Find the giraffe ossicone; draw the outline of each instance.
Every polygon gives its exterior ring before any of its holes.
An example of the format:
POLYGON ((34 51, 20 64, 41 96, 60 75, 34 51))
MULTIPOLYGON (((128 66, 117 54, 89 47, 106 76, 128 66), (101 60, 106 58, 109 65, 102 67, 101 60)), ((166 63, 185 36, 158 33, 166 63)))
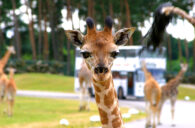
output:
POLYGON ((80 47, 81 51, 81 53, 86 63, 92 74, 93 84, 95 91, 95 97, 98 108, 101 121, 102 125, 103 128, 120 128, 124 127, 123 124, 122 118, 118 104, 118 100, 113 81, 112 77, 111 68, 113 64, 113 62, 118 53, 118 46, 123 45, 125 45, 136 29, 134 27, 121 29, 114 35, 112 34, 112 30, 113 22, 110 16, 105 19, 105 25, 103 30, 98 32, 95 28, 95 24, 92 18, 87 18, 86 23, 87 21, 87 33, 88 34, 84 35, 82 33, 77 30, 69 30, 65 31, 68 38, 75 46, 80 47))

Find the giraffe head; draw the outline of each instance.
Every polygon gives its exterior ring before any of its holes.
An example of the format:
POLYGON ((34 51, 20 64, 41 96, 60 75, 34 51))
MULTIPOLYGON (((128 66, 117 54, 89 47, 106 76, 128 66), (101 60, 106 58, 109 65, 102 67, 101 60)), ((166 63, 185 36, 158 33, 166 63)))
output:
POLYGON ((91 71, 94 79, 97 81, 104 81, 108 79, 111 74, 111 67, 113 63, 113 61, 119 52, 118 47, 118 46, 126 44, 131 36, 135 30, 135 28, 125 28, 120 30, 114 35, 112 35, 112 28, 113 22, 110 16, 105 19, 105 25, 103 30, 101 31, 96 31, 96 28, 93 19, 89 18, 88 17, 86 21, 87 25, 87 33, 85 36, 80 32, 76 30, 70 30, 66 31, 66 34, 68 38, 75 46, 80 47, 82 56, 83 56, 88 67, 91 71))
POLYGON ((10 53, 15 54, 16 52, 15 53, 15 48, 12 46, 8 46, 7 49, 10 53))
POLYGON ((7 71, 13 74, 16 72, 16 69, 12 67, 10 67, 6 69, 7 71))
POLYGON ((181 64, 180 65, 180 66, 182 70, 182 71, 186 72, 188 68, 188 64, 187 63, 183 63, 181 64))

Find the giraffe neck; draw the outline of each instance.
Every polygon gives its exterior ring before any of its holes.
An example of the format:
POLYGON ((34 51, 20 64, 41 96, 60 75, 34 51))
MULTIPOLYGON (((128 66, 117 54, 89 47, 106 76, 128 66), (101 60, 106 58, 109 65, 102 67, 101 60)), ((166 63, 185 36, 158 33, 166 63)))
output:
POLYGON ((182 68, 178 74, 177 74, 176 78, 180 79, 180 81, 183 77, 185 72, 182 68))
POLYGON ((145 78, 145 82, 146 81, 150 79, 153 78, 148 70, 147 70, 146 66, 143 66, 142 70, 143 70, 145 78))
POLYGON ((14 72, 10 71, 9 76, 10 80, 13 80, 14 78, 14 72))
POLYGON ((4 68, 8 61, 11 54, 12 53, 8 50, 0 61, 0 65, 4 68))
POLYGON ((121 117, 120 109, 118 105, 118 100, 116 92, 114 86, 112 78, 112 76, 109 76, 111 77, 107 80, 103 82, 100 82, 93 79, 93 83, 95 90, 95 97, 99 112, 102 125, 103 128, 122 128, 123 126, 122 115, 121 117))

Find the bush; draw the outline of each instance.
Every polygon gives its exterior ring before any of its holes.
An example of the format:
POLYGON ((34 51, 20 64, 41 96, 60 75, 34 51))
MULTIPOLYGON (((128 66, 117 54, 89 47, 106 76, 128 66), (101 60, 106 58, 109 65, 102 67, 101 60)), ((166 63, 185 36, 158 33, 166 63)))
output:
MULTIPOLYGON (((9 62, 6 67, 13 67, 17 69, 17 73, 33 72, 46 73, 59 74, 63 74, 67 75, 66 68, 67 66, 65 62, 55 61, 47 61, 39 60, 35 61, 29 60, 28 61, 22 60, 13 60, 9 61, 9 62)), ((75 73, 71 72, 71 76, 72 75, 75 73)))

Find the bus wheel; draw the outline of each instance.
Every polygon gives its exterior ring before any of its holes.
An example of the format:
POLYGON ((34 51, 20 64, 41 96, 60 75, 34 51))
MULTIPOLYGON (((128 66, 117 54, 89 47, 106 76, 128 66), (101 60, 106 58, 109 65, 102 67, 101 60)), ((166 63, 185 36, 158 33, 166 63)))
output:
POLYGON ((124 99, 124 95, 122 87, 119 87, 118 92, 118 98, 120 99, 124 99))

